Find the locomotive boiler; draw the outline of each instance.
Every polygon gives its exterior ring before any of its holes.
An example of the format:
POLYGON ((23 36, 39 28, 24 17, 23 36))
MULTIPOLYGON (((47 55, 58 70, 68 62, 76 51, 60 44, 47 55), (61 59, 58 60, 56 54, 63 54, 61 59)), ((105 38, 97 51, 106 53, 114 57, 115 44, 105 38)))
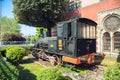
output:
POLYGON ((36 41, 34 48, 33 55, 37 58, 42 58, 42 59, 50 61, 53 65, 57 65, 61 63, 73 64, 74 65, 79 65, 83 63, 90 64, 96 63, 100 63, 104 58, 104 54, 100 53, 96 53, 96 34, 97 23, 89 19, 85 18, 74 18, 76 19, 71 19, 66 21, 60 22, 57 23, 56 34, 57 32, 56 36, 52 37, 43 37, 36 41))

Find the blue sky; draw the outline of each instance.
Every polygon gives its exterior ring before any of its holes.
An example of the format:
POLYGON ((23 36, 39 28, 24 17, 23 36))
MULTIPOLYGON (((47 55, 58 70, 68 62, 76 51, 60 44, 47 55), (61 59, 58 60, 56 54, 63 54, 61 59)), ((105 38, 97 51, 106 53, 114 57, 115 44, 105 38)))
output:
MULTIPOLYGON (((13 7, 12 0, 2 0, 2 16, 5 16, 9 18, 14 18, 13 7)), ((20 25, 21 27, 21 33, 24 35, 35 35, 36 30, 35 27, 28 26, 24 25, 20 25)))

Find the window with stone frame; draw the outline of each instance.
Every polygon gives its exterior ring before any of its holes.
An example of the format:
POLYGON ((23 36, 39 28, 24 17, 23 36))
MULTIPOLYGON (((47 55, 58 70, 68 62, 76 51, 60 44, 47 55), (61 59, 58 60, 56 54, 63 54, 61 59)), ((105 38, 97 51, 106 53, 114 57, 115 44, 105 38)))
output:
POLYGON ((120 32, 115 32, 113 35, 114 48, 115 53, 116 52, 120 51, 120 32))
POLYGON ((103 51, 110 51, 111 46, 110 45, 111 39, 110 38, 110 34, 107 32, 106 31, 103 35, 103 51))

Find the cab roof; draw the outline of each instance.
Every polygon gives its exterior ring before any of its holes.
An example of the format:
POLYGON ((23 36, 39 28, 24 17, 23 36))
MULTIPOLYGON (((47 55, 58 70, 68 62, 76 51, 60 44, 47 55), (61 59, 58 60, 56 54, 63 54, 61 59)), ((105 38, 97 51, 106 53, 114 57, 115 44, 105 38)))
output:
POLYGON ((98 24, 94 21, 90 19, 86 18, 78 18, 77 21, 88 24, 95 26, 98 24))
POLYGON ((78 17, 78 18, 71 19, 64 21, 56 23, 58 24, 62 24, 69 23, 76 20, 76 21, 88 24, 95 26, 98 24, 94 21, 92 20, 91 19, 78 17))

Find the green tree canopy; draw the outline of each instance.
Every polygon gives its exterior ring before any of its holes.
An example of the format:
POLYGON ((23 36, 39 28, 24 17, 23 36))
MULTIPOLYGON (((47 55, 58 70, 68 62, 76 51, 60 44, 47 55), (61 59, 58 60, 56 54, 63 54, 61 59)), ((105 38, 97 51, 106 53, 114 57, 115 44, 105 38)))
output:
POLYGON ((43 29, 43 31, 47 32, 47 28, 39 27, 41 28, 36 28, 36 33, 34 37, 34 39, 35 41, 39 39, 41 35, 41 29, 43 29))
POLYGON ((1 35, 0 36, 4 36, 4 34, 12 33, 15 34, 20 34, 20 27, 16 21, 16 20, 5 17, 1 17, 3 18, 0 18, 0 23, 1 27, 0 25, 1 35))
POLYGON ((69 0, 13 0, 14 9, 15 17, 16 19, 19 23, 28 25, 37 27, 41 26, 50 27, 54 25, 56 25, 54 24, 58 21, 61 21, 62 20, 65 13, 66 13, 66 9, 65 9, 67 4, 69 0))

